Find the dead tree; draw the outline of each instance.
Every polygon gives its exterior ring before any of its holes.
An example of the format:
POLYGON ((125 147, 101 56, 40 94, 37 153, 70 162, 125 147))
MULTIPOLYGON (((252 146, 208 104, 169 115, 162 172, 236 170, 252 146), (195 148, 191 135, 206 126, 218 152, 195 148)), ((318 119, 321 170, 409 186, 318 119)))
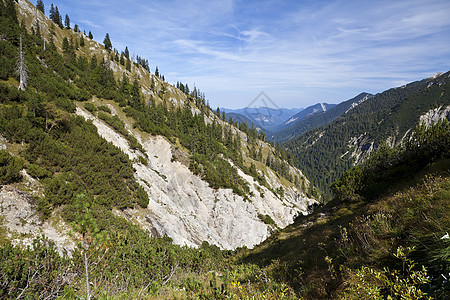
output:
POLYGON ((19 90, 25 91, 24 90, 27 85, 28 73, 27 75, 28 70, 26 66, 25 60, 22 43, 22 37, 20 37, 19 53, 18 55, 16 71, 19 77, 19 82, 20 80, 19 86, 19 90))

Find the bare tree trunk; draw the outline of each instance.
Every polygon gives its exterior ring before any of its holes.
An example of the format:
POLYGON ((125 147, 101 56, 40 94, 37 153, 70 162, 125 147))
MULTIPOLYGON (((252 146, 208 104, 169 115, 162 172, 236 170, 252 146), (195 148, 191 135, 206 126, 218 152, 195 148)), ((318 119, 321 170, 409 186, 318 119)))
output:
POLYGON ((88 265, 87 248, 89 247, 88 245, 85 249, 84 253, 85 272, 86 280, 86 286, 87 300, 90 300, 90 291, 89 276, 88 265))
POLYGON ((28 77, 27 72, 28 71, 26 66, 25 61, 22 44, 22 37, 20 37, 19 56, 18 55, 17 66, 17 70, 16 70, 19 76, 19 82, 20 80, 19 89, 20 90, 24 91, 26 86, 27 86, 27 81, 28 77))

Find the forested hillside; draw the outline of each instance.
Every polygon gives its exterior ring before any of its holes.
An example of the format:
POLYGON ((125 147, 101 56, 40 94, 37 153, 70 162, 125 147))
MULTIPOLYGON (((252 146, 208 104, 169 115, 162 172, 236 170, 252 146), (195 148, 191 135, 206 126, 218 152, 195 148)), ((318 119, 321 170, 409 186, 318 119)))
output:
MULTIPOLYGON (((138 56, 136 61, 131 61, 128 48, 121 52, 113 48, 108 34, 102 46, 76 28, 59 24, 58 18, 51 14, 52 21, 26 1, 20 1, 17 8, 20 13, 18 18, 10 1, 5 1, 2 13, 2 56, 3 66, 0 85, 2 92, 0 129, 13 154, 20 158, 28 175, 39 180, 44 192, 37 198, 39 211, 46 216, 61 205, 70 205, 76 195, 85 194, 99 204, 120 209, 131 208, 136 204, 143 208, 148 207, 148 196, 161 198, 161 193, 167 193, 173 184, 165 173, 174 171, 158 169, 154 164, 161 164, 158 153, 151 154, 146 140, 159 135, 166 137, 163 145, 170 147, 172 156, 169 164, 175 168, 177 162, 182 165, 185 176, 189 171, 208 183, 206 195, 198 191, 206 188, 202 185, 194 188, 200 202, 205 197, 225 201, 225 195, 213 195, 218 189, 229 190, 243 201, 258 200, 257 213, 251 213, 255 225, 267 235, 267 225, 257 215, 269 215, 281 226, 285 226, 302 209, 298 206, 308 192, 308 182, 300 172, 289 165, 287 153, 275 148, 264 142, 264 135, 243 124, 238 128, 227 123, 220 114, 215 114, 206 103, 205 95, 197 89, 189 90, 188 85, 178 82, 175 87, 165 82, 164 77, 156 67, 155 74, 149 73, 148 60, 138 56), (274 199, 281 210, 277 212, 271 211, 274 199), (24 66, 22 75, 15 71, 18 63, 24 66), (155 177, 164 182, 156 185, 148 181, 155 177), (292 204, 283 205, 283 198, 292 204), (18 59, 18 48, 23 55, 18 59), (286 214, 296 204, 295 210, 286 214), (102 139, 106 135, 115 137, 102 139)), ((51 11, 56 15, 57 7, 52 6, 51 11)), ((168 196, 167 201, 180 196, 168 196)), ((154 224, 163 222, 153 219, 154 224)))
POLYGON ((329 123, 371 97, 373 95, 366 93, 362 93, 357 96, 341 103, 326 110, 321 109, 319 112, 313 113, 302 117, 302 112, 294 116, 284 124, 284 128, 282 128, 273 134, 269 139, 272 141, 281 143, 300 136, 304 133, 329 123))
POLYGON ((157 68, 152 75, 147 58, 130 59, 129 50, 117 51, 110 36, 106 34, 102 45, 70 23, 68 14, 63 25, 62 13, 52 3, 50 19, 45 16, 44 1, 37 1, 37 8, 26 0, 0 0, 0 205, 0 299, 265 299, 402 297, 408 299, 419 299, 428 296, 445 299, 448 292, 449 217, 449 126, 447 122, 419 126, 401 146, 391 148, 393 132, 400 138, 418 122, 408 116, 448 104, 448 73, 377 95, 374 102, 365 101, 319 131, 306 134, 306 141, 315 140, 309 147, 299 139, 291 141, 291 152, 278 144, 274 147, 267 143, 264 135, 246 124, 227 123, 222 113, 209 109, 204 93, 181 82, 171 86, 157 68), (334 184, 335 199, 308 216, 304 216, 317 193, 305 176, 291 163, 320 162, 320 166, 305 165, 318 183, 318 172, 333 179, 351 164, 351 159, 334 173, 337 164, 325 152, 355 136, 359 129, 373 133, 375 142, 389 140, 363 164, 350 170, 334 184), (253 246, 270 236, 269 240, 250 251, 245 245, 253 246), (331 140, 332 131, 345 140, 331 140))
POLYGON ((240 255, 240 262, 251 262, 270 270, 306 299, 448 299, 450 287, 447 275, 450 270, 450 238, 448 234, 450 223, 450 123, 446 119, 427 128, 423 125, 418 126, 407 141, 395 147, 384 146, 373 152, 365 162, 345 172, 333 185, 334 199, 310 215, 298 218, 294 224, 272 236, 256 248, 240 255))
MULTIPOLYGON (((138 298, 157 294, 174 277, 189 296, 210 279, 209 270, 223 270, 223 257, 231 254, 218 249, 258 244, 273 231, 292 222, 295 215, 306 212, 309 201, 307 197, 309 183, 299 170, 289 165, 287 153, 266 143, 264 135, 243 124, 236 126, 227 123, 222 116, 210 109, 203 93, 179 82, 175 86, 168 84, 157 68, 151 75, 148 60, 138 56, 134 61, 130 56, 128 48, 120 52, 114 48, 108 33, 102 45, 94 41, 92 35, 80 32, 77 25, 62 24, 58 6, 50 5, 50 20, 45 17, 42 0, 35 8, 27 1, 1 0, 0 5, 0 57, 2 66, 0 74, 0 201, 2 216, 0 220, 1 298, 64 298, 122 296, 138 298), (39 237, 40 233, 56 233, 48 238, 39 237), (203 278, 191 280, 196 273, 203 278), (181 247, 187 244, 201 249, 181 247)), ((235 275, 226 279, 228 290, 235 275)))
MULTIPOLYGON (((405 139, 407 134, 418 124, 421 116, 434 109, 444 109, 450 105, 450 96, 447 91, 450 83, 449 72, 434 77, 415 82, 377 94, 361 103, 326 125, 321 126, 283 144, 283 146, 291 150, 294 157, 294 164, 303 170, 311 181, 330 197, 330 185, 345 171, 358 162, 364 159, 371 150, 377 149, 382 141, 387 141, 390 145, 394 145, 405 139)), ((338 106, 328 112, 339 108, 338 106)))

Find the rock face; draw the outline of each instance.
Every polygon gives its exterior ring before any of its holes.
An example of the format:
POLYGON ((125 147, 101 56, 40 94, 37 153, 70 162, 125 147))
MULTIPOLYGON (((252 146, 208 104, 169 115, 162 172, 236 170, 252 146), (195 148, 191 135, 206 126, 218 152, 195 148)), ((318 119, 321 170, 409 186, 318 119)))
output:
POLYGON ((30 245, 32 241, 36 236, 44 235, 55 243, 59 252, 61 253, 65 252, 69 254, 74 250, 75 244, 71 238, 66 233, 70 229, 63 221, 54 214, 47 221, 43 222, 37 213, 31 195, 19 190, 13 186, 5 185, 0 188, 0 216, 2 228, 0 230, 5 230, 7 237, 17 244, 30 245))
POLYGON ((145 166, 137 159, 141 152, 130 149, 126 139, 84 109, 78 108, 76 113, 92 121, 101 136, 118 147, 128 155, 133 162, 136 179, 149 195, 150 201, 147 209, 134 208, 123 211, 116 211, 116 213, 138 224, 142 227, 149 230, 152 234, 162 236, 166 235, 173 239, 174 243, 182 245, 197 246, 204 241, 217 245, 224 249, 234 249, 241 246, 251 247, 266 239, 274 228, 260 220, 258 214, 269 215, 279 227, 284 227, 291 223, 296 216, 301 213, 306 214, 308 206, 317 201, 307 198, 296 189, 282 184, 280 179, 268 169, 269 174, 266 178, 273 190, 282 186, 284 193, 284 197, 280 198, 271 191, 255 182, 252 177, 238 170, 239 175, 249 183, 252 196, 247 201, 242 197, 233 193, 231 189, 213 189, 204 181, 189 170, 187 166, 172 159, 173 145, 163 137, 140 134, 129 125, 127 129, 139 140, 148 156, 148 162, 145 166))
MULTIPOLYGON (((291 223, 298 214, 306 213, 308 205, 317 202, 304 196, 305 195, 269 169, 264 173, 271 189, 261 186, 250 177, 239 170, 239 175, 248 181, 250 188, 249 201, 234 194, 231 189, 213 189, 199 177, 194 175, 188 168, 189 158, 186 153, 176 147, 163 137, 145 134, 132 128, 131 124, 127 124, 127 129, 142 145, 145 153, 130 149, 127 140, 93 115, 79 107, 76 113, 92 121, 101 136, 122 150, 132 160, 136 179, 149 195, 150 201, 147 209, 134 208, 123 211, 115 211, 115 213, 136 223, 156 235, 171 237, 175 243, 182 245, 196 246, 205 241, 225 249, 232 249, 242 246, 251 247, 265 239, 277 227, 284 227, 291 223), (267 215, 274 220, 277 226, 265 224, 258 215, 267 215), (275 190, 282 191, 276 196, 275 190), (148 157, 145 161, 140 156, 148 157)), ((159 77, 149 73, 139 66, 132 64, 131 72, 125 70, 123 66, 114 62, 108 63, 110 68, 119 79, 125 74, 131 80, 138 78, 142 94, 148 97, 152 96, 157 101, 166 101, 176 106, 184 106, 188 97, 178 89, 162 81, 159 77)), ((27 0, 17 0, 18 13, 28 29, 35 25, 38 19, 43 38, 49 39, 52 23, 27 0)), ((77 55, 88 57, 96 55, 97 59, 103 58, 108 62, 108 53, 102 46, 84 35, 86 46, 77 49, 77 55)), ((51 37, 57 49, 61 51, 63 38, 70 34, 77 37, 84 33, 54 28, 55 34, 51 37)), ((245 134, 232 127, 232 133, 241 135, 241 143, 245 144, 247 140, 245 134)), ((299 170, 293 168, 291 173, 303 179, 304 177, 299 170)), ((110 105, 112 112, 120 116, 119 110, 110 105)), ((192 106, 193 113, 200 113, 199 108, 192 106)), ((205 122, 212 122, 212 118, 205 116, 205 122)), ((305 179, 303 183, 307 186, 309 182, 305 179)))
POLYGON ((433 124, 438 122, 438 121, 446 119, 450 121, 450 106, 445 107, 441 106, 439 107, 431 110, 426 113, 420 117, 420 121, 425 123, 427 127, 429 127, 433 124))

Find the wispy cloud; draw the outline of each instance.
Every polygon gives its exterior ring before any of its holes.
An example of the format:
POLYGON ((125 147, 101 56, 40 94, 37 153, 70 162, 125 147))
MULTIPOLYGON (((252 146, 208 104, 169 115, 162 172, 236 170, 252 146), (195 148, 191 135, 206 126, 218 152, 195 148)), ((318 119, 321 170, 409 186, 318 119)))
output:
POLYGON ((142 1, 138 0, 118 1, 81 0, 76 2, 61 1, 71 18, 84 26, 89 26, 97 40, 101 41, 106 31, 110 34, 114 46, 121 51, 127 46, 133 52, 148 59, 153 69, 157 64, 170 82, 181 80, 191 85, 195 82, 206 94, 213 106, 239 107, 252 100, 260 91, 264 91, 282 106, 306 106, 317 101, 338 102, 349 98, 362 91, 378 92, 402 83, 427 77, 438 71, 448 71, 450 67, 450 2, 446 0, 428 2, 411 0, 391 1, 346 1, 342 0, 322 1, 255 1, 174 0, 164 1, 142 1))

